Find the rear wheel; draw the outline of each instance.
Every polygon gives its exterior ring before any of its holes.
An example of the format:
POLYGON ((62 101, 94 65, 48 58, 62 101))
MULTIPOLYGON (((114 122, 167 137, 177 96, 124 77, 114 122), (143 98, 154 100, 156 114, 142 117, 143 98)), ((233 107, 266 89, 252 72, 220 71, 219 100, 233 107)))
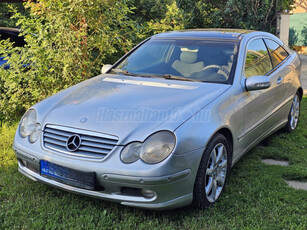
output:
POLYGON ((290 111, 288 117, 288 121, 284 129, 287 132, 291 132, 295 130, 297 126, 299 120, 300 106, 300 96, 298 92, 297 92, 292 101, 292 103, 290 111))
POLYGON ((194 187, 193 201, 196 206, 200 208, 204 208, 213 205, 219 197, 224 189, 229 172, 231 164, 230 153, 229 146, 227 140, 224 136, 220 134, 216 134, 209 142, 201 160, 200 165, 198 170, 194 187))

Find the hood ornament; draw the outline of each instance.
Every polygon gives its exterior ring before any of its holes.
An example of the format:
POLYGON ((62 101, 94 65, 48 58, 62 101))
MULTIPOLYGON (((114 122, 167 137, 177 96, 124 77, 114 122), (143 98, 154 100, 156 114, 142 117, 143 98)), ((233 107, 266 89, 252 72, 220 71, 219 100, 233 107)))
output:
POLYGON ((75 151, 80 147, 81 143, 81 137, 79 135, 75 134, 71 136, 70 136, 66 142, 66 146, 67 150, 71 151, 71 152, 75 151))
POLYGON ((81 117, 80 122, 83 123, 87 122, 87 118, 82 118, 81 117))

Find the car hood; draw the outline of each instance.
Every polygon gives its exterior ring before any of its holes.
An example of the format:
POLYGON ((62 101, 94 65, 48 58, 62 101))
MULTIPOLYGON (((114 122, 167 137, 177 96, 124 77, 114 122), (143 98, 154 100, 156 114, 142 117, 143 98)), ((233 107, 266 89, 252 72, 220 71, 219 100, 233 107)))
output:
MULTIPOLYGON (((119 144, 124 144, 132 140, 137 140, 142 141, 150 134, 158 130, 169 130, 173 131, 180 125, 228 89, 230 85, 210 83, 180 81, 176 80, 168 80, 160 78, 146 78, 104 74, 88 80, 43 101, 37 107, 39 113, 41 112, 39 108, 44 109, 44 116, 42 120, 43 125, 50 124, 59 125, 100 132, 114 135, 119 137, 119 144)), ((205 116, 200 119, 206 119, 207 114, 202 114, 205 116)))

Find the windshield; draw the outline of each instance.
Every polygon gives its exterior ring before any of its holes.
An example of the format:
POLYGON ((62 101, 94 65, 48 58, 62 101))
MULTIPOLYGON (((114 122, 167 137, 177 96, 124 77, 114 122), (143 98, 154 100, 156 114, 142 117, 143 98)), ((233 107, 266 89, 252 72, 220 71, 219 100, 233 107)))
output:
POLYGON ((237 43, 233 41, 194 40, 192 39, 151 39, 143 44, 127 57, 118 64, 112 72, 135 76, 158 77, 162 77, 170 79, 198 81, 210 82, 229 83, 232 70, 234 57, 237 51, 237 43))

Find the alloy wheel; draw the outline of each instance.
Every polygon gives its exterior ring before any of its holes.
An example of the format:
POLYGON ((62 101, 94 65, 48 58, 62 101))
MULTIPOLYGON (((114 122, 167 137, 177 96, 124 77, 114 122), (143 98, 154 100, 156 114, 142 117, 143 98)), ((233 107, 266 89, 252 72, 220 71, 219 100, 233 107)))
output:
POLYGON ((295 129, 297 125, 299 116, 300 102, 298 96, 299 95, 295 95, 294 99, 293 97, 292 105, 290 113, 290 123, 291 129, 295 129))
POLYGON ((207 165, 205 181, 205 191, 208 201, 212 203, 215 202, 220 195, 224 186, 225 181, 227 172, 227 150, 225 146, 221 143, 218 143, 213 149, 210 154, 210 156, 207 165))

